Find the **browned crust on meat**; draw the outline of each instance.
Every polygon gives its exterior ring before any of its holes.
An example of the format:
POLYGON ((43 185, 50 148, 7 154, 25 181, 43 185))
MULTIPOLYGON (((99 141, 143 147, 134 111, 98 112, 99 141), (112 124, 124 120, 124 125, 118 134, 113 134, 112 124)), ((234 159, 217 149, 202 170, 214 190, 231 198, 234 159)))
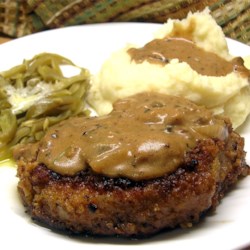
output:
POLYGON ((21 160, 18 163, 18 176, 20 180, 18 184, 18 189, 23 202, 31 216, 35 219, 49 224, 51 227, 70 231, 74 233, 85 233, 99 235, 118 235, 127 237, 151 235, 166 228, 174 228, 178 226, 186 227, 198 222, 202 214, 216 207, 228 188, 230 186, 237 182, 240 176, 249 174, 249 167, 245 164, 244 140, 234 132, 230 131, 229 139, 227 143, 214 139, 210 139, 199 142, 195 148, 185 156, 185 163, 173 173, 156 179, 137 182, 122 178, 110 178, 94 174, 89 170, 72 177, 63 177, 50 170, 45 165, 39 165, 35 162, 25 162, 21 160))

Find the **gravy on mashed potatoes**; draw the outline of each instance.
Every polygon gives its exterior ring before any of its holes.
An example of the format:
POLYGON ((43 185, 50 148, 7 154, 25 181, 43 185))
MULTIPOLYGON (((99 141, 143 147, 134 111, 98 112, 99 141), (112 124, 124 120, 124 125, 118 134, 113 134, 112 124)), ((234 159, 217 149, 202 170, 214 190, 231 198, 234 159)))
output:
POLYGON ((240 58, 233 58, 229 53, 225 37, 222 30, 209 13, 207 8, 203 12, 191 13, 183 20, 170 20, 160 28, 156 34, 154 39, 141 48, 134 45, 129 45, 113 54, 103 65, 99 73, 94 77, 88 98, 89 102, 96 110, 99 115, 107 114, 111 111, 113 102, 119 99, 144 91, 153 91, 163 93, 170 95, 181 96, 190 100, 199 105, 203 105, 210 109, 216 114, 222 114, 230 118, 235 129, 242 124, 250 112, 250 100, 249 71, 244 65, 244 61, 240 58))

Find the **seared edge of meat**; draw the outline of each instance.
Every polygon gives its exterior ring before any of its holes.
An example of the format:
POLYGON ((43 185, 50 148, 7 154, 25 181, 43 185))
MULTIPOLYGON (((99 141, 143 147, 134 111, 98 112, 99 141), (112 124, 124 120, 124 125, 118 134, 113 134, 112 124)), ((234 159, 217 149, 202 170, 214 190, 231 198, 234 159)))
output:
POLYGON ((173 173, 156 179, 143 181, 134 181, 124 178, 110 178, 93 173, 90 169, 83 171, 72 177, 62 176, 50 170, 46 166, 35 161, 26 162, 21 157, 18 162, 18 176, 20 180, 18 184, 18 191, 27 210, 35 220, 44 222, 54 228, 65 230, 75 233, 84 233, 98 235, 116 235, 128 237, 135 236, 139 237, 153 234, 166 228, 189 227, 198 222, 201 216, 209 210, 215 209, 230 186, 237 182, 240 177, 250 174, 249 168, 245 162, 244 141, 237 133, 230 131, 229 140, 225 142, 215 139, 200 141, 194 149, 186 154, 184 163, 173 173))

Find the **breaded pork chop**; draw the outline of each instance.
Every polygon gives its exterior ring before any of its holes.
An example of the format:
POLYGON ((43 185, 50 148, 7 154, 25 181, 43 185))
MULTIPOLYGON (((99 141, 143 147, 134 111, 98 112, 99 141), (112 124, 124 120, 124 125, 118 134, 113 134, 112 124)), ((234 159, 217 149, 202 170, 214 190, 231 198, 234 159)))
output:
MULTIPOLYGON (((128 237, 141 237, 154 234, 164 229, 179 227, 189 227, 198 222, 200 218, 210 210, 215 209, 229 187, 237 182, 240 177, 249 174, 249 168, 245 163, 244 141, 237 133, 232 130, 230 122, 226 119, 210 115, 202 109, 197 121, 197 114, 199 108, 188 102, 176 97, 169 97, 158 94, 143 93, 119 102, 114 107, 113 115, 119 115, 120 119, 131 117, 131 110, 146 109, 142 116, 132 116, 132 120, 140 122, 143 131, 145 120, 144 114, 149 113, 162 121, 161 125, 151 117, 147 125, 152 130, 161 130, 164 126, 164 131, 154 144, 150 144, 146 138, 147 147, 140 141, 142 136, 134 135, 128 140, 134 142, 133 146, 126 144, 124 138, 121 148, 113 147, 111 153, 105 140, 105 151, 97 150, 103 161, 100 167, 94 160, 90 160, 86 152, 81 153, 81 167, 76 167, 72 162, 79 164, 79 159, 75 160, 80 150, 70 150, 63 159, 54 158, 56 143, 47 138, 62 139, 67 144, 66 130, 69 121, 64 122, 48 131, 48 135, 37 145, 30 145, 17 149, 14 154, 18 164, 18 191, 28 212, 34 219, 45 223, 52 227, 76 233, 84 233, 98 235, 116 235, 128 237), (179 143, 172 142, 173 137, 187 144, 186 138, 188 137, 189 146, 185 145, 176 165, 168 164, 169 161, 177 161, 168 152, 170 147, 176 148, 179 143), (173 101, 179 104, 171 106, 177 109, 172 118, 167 118, 163 121, 162 114, 166 112, 164 106, 169 106, 173 101), (217 125, 208 129, 216 136, 204 134, 203 130, 197 128, 197 124, 206 129, 208 124, 217 125), (40 161, 45 157, 38 154, 45 154, 52 159, 55 165, 48 165, 51 161, 40 161), (106 163, 112 166, 112 161, 116 163, 108 172, 101 168, 106 163), (154 154, 164 159, 164 165, 160 166, 162 162, 155 160, 154 154), (128 153, 125 158, 122 149, 131 150, 133 157, 128 153), (190 129, 193 123, 191 131, 183 131, 183 126, 187 126, 187 122, 190 129), (135 172, 135 168, 147 171, 147 174, 135 172), (110 154, 119 154, 120 161, 117 166, 117 158, 110 154), (190 147, 190 137, 194 138, 195 144, 190 147), (184 114, 174 120, 176 113, 184 114), (71 170, 60 169, 66 166, 71 170), (196 115, 190 115, 195 109, 196 115), (136 142, 139 146, 134 150, 136 142), (155 161, 157 165, 151 168, 155 161), (125 112, 123 106, 127 107, 125 112), (55 161, 59 162, 56 166, 55 161), (162 167, 166 168, 163 172, 162 167), (129 106, 132 101, 133 105, 129 106)), ((92 132, 100 133, 98 145, 103 142, 102 149, 104 144, 102 137, 102 125, 107 130, 107 123, 103 122, 106 118, 102 118, 98 120, 99 126, 93 126, 88 130, 84 122, 82 137, 87 136, 89 152, 91 147, 98 147, 91 144, 94 136, 92 132)), ((78 124, 77 122, 88 118, 70 118, 71 124, 78 124)), ((74 144, 74 149, 80 147, 73 138, 67 146, 74 144)), ((133 132, 130 127, 126 125, 130 129, 126 136, 133 132)), ((119 122, 115 125, 118 131, 119 122)), ((108 131, 115 129, 111 126, 108 131)))

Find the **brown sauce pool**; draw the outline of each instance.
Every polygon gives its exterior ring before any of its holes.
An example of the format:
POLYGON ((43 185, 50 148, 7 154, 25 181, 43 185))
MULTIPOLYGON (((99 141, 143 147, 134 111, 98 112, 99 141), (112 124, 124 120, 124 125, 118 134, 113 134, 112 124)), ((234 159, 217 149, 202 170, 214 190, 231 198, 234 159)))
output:
POLYGON ((185 62, 189 64, 191 68, 197 72, 202 75, 213 76, 225 76, 231 72, 236 71, 244 77, 250 77, 250 71, 244 67, 244 63, 241 58, 237 57, 230 61, 225 60, 214 53, 205 51, 201 48, 197 47, 195 43, 190 40, 183 38, 176 37, 172 38, 156 39, 151 41, 141 48, 131 48, 127 51, 133 61, 139 64, 145 61, 155 64, 166 65, 170 60, 175 59, 179 59, 180 62, 185 62))
POLYGON ((117 101, 114 105, 113 111, 108 115, 100 117, 91 117, 93 118, 79 117, 71 118, 49 129, 45 136, 36 146, 32 145, 25 146, 20 152, 25 151, 29 154, 33 150, 36 154, 36 161, 45 164, 50 169, 62 175, 76 175, 79 171, 90 168, 96 173, 111 177, 126 177, 135 180, 141 180, 159 177, 172 172, 183 163, 185 153, 196 145, 197 141, 210 137, 214 137, 224 140, 228 137, 228 133, 227 127, 223 119, 213 116, 211 112, 204 108, 196 105, 183 98, 165 95, 157 93, 142 93, 117 101))

